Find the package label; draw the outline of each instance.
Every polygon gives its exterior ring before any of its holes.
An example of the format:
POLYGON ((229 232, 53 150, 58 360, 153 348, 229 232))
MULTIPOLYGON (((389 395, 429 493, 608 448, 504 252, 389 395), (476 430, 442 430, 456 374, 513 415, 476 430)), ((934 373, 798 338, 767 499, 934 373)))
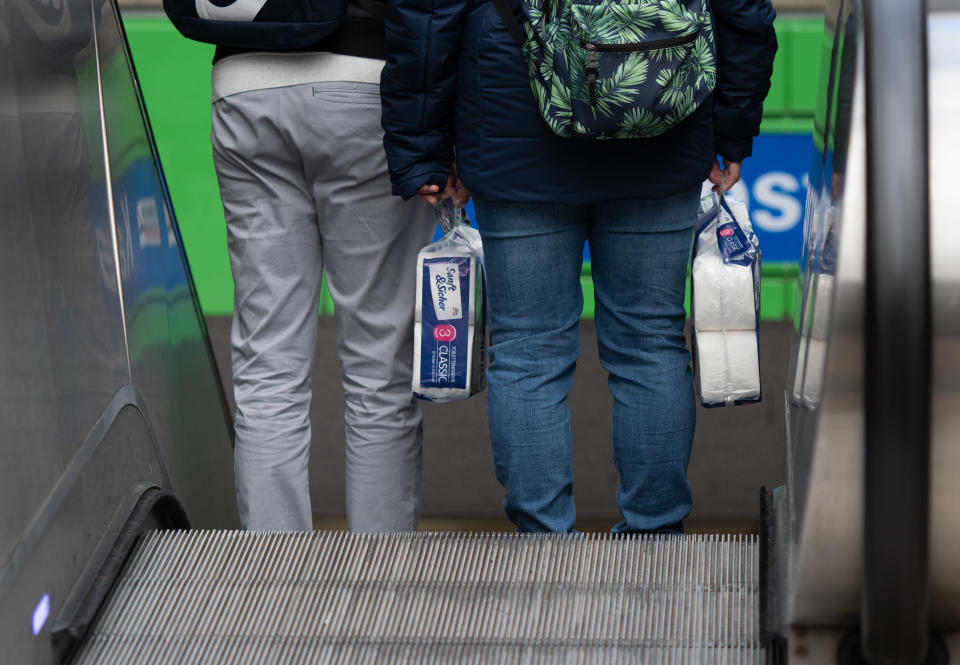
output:
POLYGON ((422 332, 420 340, 420 387, 425 388, 451 388, 466 389, 470 370, 468 359, 468 349, 471 342, 470 319, 470 281, 471 257, 424 258, 422 293, 422 332))
POLYGON ((751 259, 745 256, 752 247, 746 235, 737 222, 731 219, 731 220, 717 226, 717 243, 725 263, 736 263, 740 265, 750 265, 751 259))
POLYGON ((459 264, 451 262, 438 263, 427 263, 434 312, 438 320, 449 320, 463 318, 459 272, 459 264))

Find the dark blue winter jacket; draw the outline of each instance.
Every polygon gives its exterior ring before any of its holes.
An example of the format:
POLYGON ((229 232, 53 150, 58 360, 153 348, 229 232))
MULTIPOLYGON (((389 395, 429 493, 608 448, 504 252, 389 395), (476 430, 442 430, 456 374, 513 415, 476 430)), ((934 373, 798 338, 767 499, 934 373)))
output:
POLYGON ((716 88, 711 98, 687 119, 659 137, 636 140, 605 140, 558 138, 542 120, 531 91, 526 66, 491 0, 391 0, 386 22, 387 60, 381 83, 385 145, 395 195, 410 199, 424 183, 444 186, 455 148, 458 174, 467 188, 488 198, 521 202, 554 202, 576 204, 627 198, 663 198, 704 181, 716 154, 737 161, 751 154, 752 137, 758 133, 763 100, 768 90, 777 43, 773 27, 774 11, 769 0, 712 0, 718 56, 716 88))

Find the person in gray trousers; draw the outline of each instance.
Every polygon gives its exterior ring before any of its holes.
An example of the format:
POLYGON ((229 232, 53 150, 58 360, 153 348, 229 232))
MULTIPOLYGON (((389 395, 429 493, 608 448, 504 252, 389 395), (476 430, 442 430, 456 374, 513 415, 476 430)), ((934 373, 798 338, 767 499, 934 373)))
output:
POLYGON ((217 48, 212 76, 212 136, 214 160, 226 218, 229 253, 235 287, 231 345, 236 414, 235 466, 239 512, 244 528, 262 530, 308 530, 313 527, 307 474, 311 435, 309 412, 321 277, 324 272, 333 302, 345 400, 347 526, 356 531, 396 531, 417 529, 420 502, 422 414, 410 391, 416 254, 430 239, 435 225, 430 207, 392 197, 380 123, 379 80, 384 63, 383 28, 385 0, 350 0, 347 23, 309 52, 270 52, 217 48))

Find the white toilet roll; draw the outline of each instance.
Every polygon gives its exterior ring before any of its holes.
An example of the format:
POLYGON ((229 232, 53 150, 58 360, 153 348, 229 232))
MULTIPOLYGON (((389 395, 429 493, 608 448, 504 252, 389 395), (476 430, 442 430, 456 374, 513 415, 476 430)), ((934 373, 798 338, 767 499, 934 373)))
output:
POLYGON ((827 340, 810 337, 807 355, 807 369, 805 375, 803 390, 803 402, 804 406, 812 408, 819 406, 822 398, 822 390, 826 367, 827 340))
POLYGON ((760 383, 757 338, 755 330, 718 332, 697 331, 696 338, 698 357, 701 401, 705 404, 720 404, 759 398, 760 394, 760 383))
POLYGON ((699 331, 742 330, 754 330, 756 326, 756 316, 753 273, 751 267, 734 264, 724 264, 715 244, 711 249, 708 245, 694 259, 692 268, 694 327, 699 331))
POLYGON ((802 399, 803 377, 805 371, 808 348, 809 337, 805 336, 800 336, 798 345, 796 367, 791 394, 793 404, 800 404, 802 399))
POLYGON ((814 288, 812 291, 814 300, 813 305, 808 311, 813 312, 809 330, 812 337, 823 340, 828 338, 829 332, 834 281, 833 275, 823 273, 817 275, 814 288))
POLYGON ((814 408, 820 404, 822 397, 822 389, 826 368, 827 340, 805 336, 801 336, 799 344, 796 375, 794 381, 792 396, 795 403, 802 403, 805 407, 814 408))
POLYGON ((819 405, 822 397, 822 389, 826 366, 827 340, 803 336, 800 339, 799 354, 797 362, 797 369, 792 393, 795 402, 801 402, 805 407, 814 408, 819 405))

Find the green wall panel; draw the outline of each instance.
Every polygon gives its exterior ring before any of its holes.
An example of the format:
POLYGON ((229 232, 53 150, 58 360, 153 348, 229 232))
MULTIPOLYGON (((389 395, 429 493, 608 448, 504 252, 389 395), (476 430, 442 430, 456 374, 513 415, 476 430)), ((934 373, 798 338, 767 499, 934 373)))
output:
POLYGON ((819 18, 778 18, 776 25, 779 47, 774 63, 774 72, 769 93, 764 105, 764 119, 761 132, 774 132, 807 133, 811 132, 821 66, 824 21, 819 18))
POLYGON ((788 88, 789 110, 792 115, 805 114, 812 119, 815 103, 820 72, 821 48, 823 40, 823 22, 814 20, 800 20, 790 23, 790 37, 791 41, 787 74, 789 82, 788 88))
POLYGON ((135 16, 125 17, 124 23, 179 224, 203 311, 207 314, 228 314, 232 312, 233 290, 226 246, 225 222, 213 165, 210 138, 210 75, 213 47, 186 39, 162 16, 135 16))
POLYGON ((778 24, 777 29, 778 42, 779 46, 774 62, 774 71, 769 92, 764 102, 764 121, 772 117, 780 117, 789 113, 789 78, 781 73, 786 71, 789 65, 789 35, 785 28, 782 24, 778 24))

